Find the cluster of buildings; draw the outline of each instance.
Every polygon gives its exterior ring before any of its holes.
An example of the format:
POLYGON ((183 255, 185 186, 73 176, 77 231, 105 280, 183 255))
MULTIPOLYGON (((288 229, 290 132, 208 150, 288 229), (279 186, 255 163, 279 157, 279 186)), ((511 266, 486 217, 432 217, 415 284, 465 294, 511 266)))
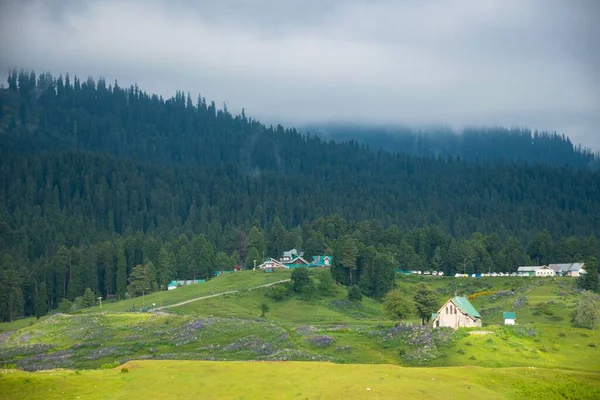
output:
POLYGON ((518 267, 518 273, 527 276, 548 277, 559 276, 578 277, 586 272, 584 263, 565 263, 561 264, 552 264, 540 266, 522 266, 518 267))
POLYGON ((181 286, 185 286, 195 284, 204 283, 207 281, 204 279, 199 279, 195 280, 174 280, 170 281, 166 288, 169 290, 173 290, 181 286))
POLYGON ((299 267, 313 268, 316 267, 329 267, 332 265, 333 257, 328 255, 320 255, 312 256, 310 260, 304 259, 304 253, 295 249, 291 249, 291 250, 283 252, 282 257, 278 259, 269 258, 257 267, 258 269, 265 270, 265 272, 271 272, 275 269, 291 269, 299 267))

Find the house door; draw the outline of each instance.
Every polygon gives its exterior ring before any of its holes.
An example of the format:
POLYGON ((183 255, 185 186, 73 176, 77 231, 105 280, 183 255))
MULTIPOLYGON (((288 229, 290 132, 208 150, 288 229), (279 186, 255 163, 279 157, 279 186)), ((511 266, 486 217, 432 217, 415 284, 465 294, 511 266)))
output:
POLYGON ((436 320, 436 328, 439 328, 439 320, 436 320))

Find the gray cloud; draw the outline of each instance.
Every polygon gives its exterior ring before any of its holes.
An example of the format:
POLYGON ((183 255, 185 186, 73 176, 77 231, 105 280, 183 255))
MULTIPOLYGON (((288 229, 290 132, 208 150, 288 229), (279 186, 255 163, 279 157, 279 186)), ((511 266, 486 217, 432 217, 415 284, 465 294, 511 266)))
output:
POLYGON ((181 88, 227 104, 230 110, 245 108, 247 114, 269 122, 297 124, 319 121, 351 121, 381 123, 425 124, 442 123, 459 128, 464 125, 528 126, 535 129, 556 130, 591 148, 600 149, 600 58, 598 42, 600 32, 593 18, 600 14, 600 2, 593 0, 463 0, 386 1, 298 0, 240 0, 205 2, 155 0, 61 1, 9 0, 1 3, 0 24, 0 67, 4 70, 11 66, 105 77, 126 84, 136 82, 144 89, 167 96, 181 88))

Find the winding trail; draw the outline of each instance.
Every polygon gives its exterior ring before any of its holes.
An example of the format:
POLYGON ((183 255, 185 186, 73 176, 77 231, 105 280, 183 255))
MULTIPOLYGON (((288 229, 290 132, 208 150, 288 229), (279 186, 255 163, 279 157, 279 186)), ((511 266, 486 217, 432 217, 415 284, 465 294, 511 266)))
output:
POLYGON ((291 281, 291 278, 282 280, 245 289, 238 289, 209 295, 195 298, 191 299, 181 302, 161 307, 154 308, 150 311, 160 311, 166 309, 181 306, 193 302, 210 298, 212 298, 229 294, 237 293, 241 290, 248 290, 248 291, 252 290, 271 286, 291 281))

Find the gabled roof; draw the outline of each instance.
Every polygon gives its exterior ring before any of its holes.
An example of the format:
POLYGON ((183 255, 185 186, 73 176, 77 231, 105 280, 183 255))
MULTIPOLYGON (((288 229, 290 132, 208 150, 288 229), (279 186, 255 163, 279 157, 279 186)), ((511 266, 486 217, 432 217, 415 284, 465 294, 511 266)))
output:
POLYGON ((518 272, 533 272, 543 267, 541 266, 519 266, 518 268, 518 272))
POLYGON ((294 267, 300 264, 307 265, 309 264, 305 259, 299 256, 294 256, 291 260, 283 262, 279 262, 289 267, 294 267))
POLYGON ((473 318, 475 319, 479 318, 480 320, 481 316, 473 306, 465 297, 456 296, 450 300, 464 313, 467 314, 473 318))
POLYGON ((516 313, 514 312, 503 312, 503 319, 516 319, 516 313))
POLYGON ((431 320, 434 320, 438 315, 438 313, 432 313, 431 316, 431 320))
POLYGON ((309 265, 314 266, 327 266, 332 264, 332 257, 328 255, 319 255, 317 256, 312 256, 313 262, 309 265), (326 264, 324 260, 329 259, 329 264, 326 264))
POLYGON ((579 271, 583 269, 585 264, 583 263, 564 263, 560 264, 549 264, 549 268, 550 268, 558 272, 564 272, 579 271))
POLYGON ((258 266, 258 268, 264 268, 265 264, 267 263, 271 263, 275 264, 276 267, 285 268, 287 268, 288 267, 284 264, 272 258, 267 258, 263 263, 258 266))
POLYGON ((294 248, 286 252, 285 250, 283 253, 283 257, 287 257, 300 256, 300 257, 304 256, 304 252, 298 250, 294 248))

